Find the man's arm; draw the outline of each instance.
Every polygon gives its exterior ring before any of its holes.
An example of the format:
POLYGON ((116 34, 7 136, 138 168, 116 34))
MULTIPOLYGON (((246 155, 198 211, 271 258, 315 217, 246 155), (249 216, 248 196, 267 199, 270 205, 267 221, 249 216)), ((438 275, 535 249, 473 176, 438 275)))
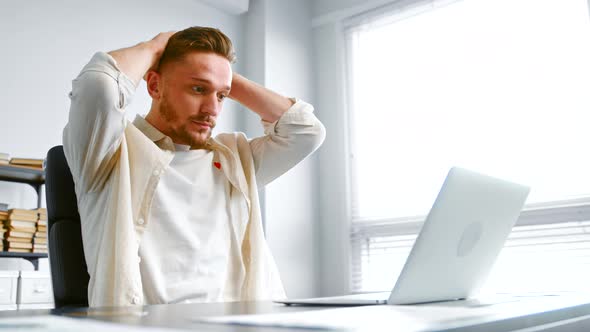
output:
POLYGON ((262 120, 272 123, 276 121, 294 104, 292 100, 266 88, 236 73, 234 73, 229 97, 243 105, 258 114, 262 120))
POLYGON ((73 175, 76 182, 84 192, 93 190, 100 187, 106 180, 116 160, 115 156, 119 148, 127 122, 124 115, 124 111, 135 91, 137 84, 145 72, 157 63, 158 57, 163 50, 171 33, 161 33, 152 40, 127 48, 107 53, 97 52, 72 83, 71 100, 68 122, 63 132, 64 152, 73 175))
POLYGON ((265 135, 254 139, 249 142, 253 154, 258 186, 264 186, 283 174, 303 160, 321 145, 325 137, 325 128, 319 120, 313 115, 313 106, 304 102, 284 97, 237 74, 234 73, 230 97, 248 108, 260 116, 264 127, 265 135))

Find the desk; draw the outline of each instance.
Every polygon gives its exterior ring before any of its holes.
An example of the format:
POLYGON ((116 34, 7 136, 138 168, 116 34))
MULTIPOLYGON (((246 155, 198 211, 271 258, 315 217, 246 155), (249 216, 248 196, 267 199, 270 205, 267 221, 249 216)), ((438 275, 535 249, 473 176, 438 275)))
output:
MULTIPOLYGON (((258 327, 199 323, 198 320, 205 317, 233 315, 267 314, 272 313, 279 314, 309 311, 320 313, 331 308, 319 307, 285 306, 268 302, 237 302, 233 303, 185 304, 158 305, 117 308, 88 308, 64 310, 24 310, 16 312, 0 312, 0 318, 5 317, 28 316, 52 314, 73 317, 91 318, 104 321, 143 326, 179 328, 201 331, 282 331, 303 331, 299 328, 258 327)), ((511 310, 501 309, 506 304, 496 304, 486 307, 491 314, 467 319, 463 318, 456 320, 451 317, 445 322, 431 327, 430 331, 471 331, 475 332, 486 331, 515 331, 524 332, 543 331, 548 332, 581 331, 590 330, 590 296, 583 297, 578 296, 570 298, 560 297, 542 300, 545 304, 531 306, 531 302, 519 304, 511 303, 511 310)), ((439 307, 457 308, 462 303, 455 302, 432 304, 439 307)), ((392 331, 405 330, 402 326, 382 326, 382 330, 392 331)), ((363 326, 359 330, 375 331, 374 326, 370 329, 363 326)), ((347 309, 348 310, 363 310, 363 306, 347 309)))

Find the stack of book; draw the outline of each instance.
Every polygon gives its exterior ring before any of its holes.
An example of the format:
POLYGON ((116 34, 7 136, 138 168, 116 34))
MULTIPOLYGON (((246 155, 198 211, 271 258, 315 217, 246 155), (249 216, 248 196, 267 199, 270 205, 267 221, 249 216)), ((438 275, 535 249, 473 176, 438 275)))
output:
POLYGON ((43 159, 23 158, 14 158, 10 159, 10 165, 21 167, 25 167, 37 169, 42 170, 43 168, 43 159))
POLYGON ((24 253, 32 252, 33 246, 33 239, 37 230, 38 210, 14 209, 9 209, 8 217, 4 224, 4 225, 7 230, 4 239, 4 250, 11 252, 26 252, 24 253))
POLYGON ((35 235, 33 239, 33 248, 32 252, 37 253, 48 253, 47 240, 47 212, 45 208, 40 208, 36 210, 38 211, 37 229, 35 235))
POLYGON ((8 165, 10 160, 10 157, 8 153, 1 153, 0 151, 0 165, 8 165))

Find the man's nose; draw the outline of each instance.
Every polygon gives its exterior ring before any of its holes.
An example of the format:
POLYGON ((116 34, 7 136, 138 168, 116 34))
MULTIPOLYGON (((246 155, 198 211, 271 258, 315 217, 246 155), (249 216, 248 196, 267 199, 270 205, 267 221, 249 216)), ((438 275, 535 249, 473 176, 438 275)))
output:
POLYGON ((221 103, 218 98, 216 94, 208 94, 205 98, 205 99, 202 105, 202 109, 201 111, 208 114, 213 116, 217 116, 221 110, 221 103))

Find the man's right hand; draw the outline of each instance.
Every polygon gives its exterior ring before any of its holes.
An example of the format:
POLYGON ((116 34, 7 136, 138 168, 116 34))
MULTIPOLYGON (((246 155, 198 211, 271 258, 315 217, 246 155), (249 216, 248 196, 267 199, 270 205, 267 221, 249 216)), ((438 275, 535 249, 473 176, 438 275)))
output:
POLYGON ((157 35, 151 40, 147 42, 152 47, 154 51, 156 56, 149 70, 156 70, 161 56, 162 55, 170 37, 176 33, 176 31, 170 31, 168 32, 162 32, 157 35))
POLYGON ((161 32, 149 41, 140 43, 134 46, 108 52, 115 60, 120 70, 126 75, 133 80, 136 86, 144 75, 151 69, 156 69, 160 58, 167 44, 169 39, 176 31, 161 32))

